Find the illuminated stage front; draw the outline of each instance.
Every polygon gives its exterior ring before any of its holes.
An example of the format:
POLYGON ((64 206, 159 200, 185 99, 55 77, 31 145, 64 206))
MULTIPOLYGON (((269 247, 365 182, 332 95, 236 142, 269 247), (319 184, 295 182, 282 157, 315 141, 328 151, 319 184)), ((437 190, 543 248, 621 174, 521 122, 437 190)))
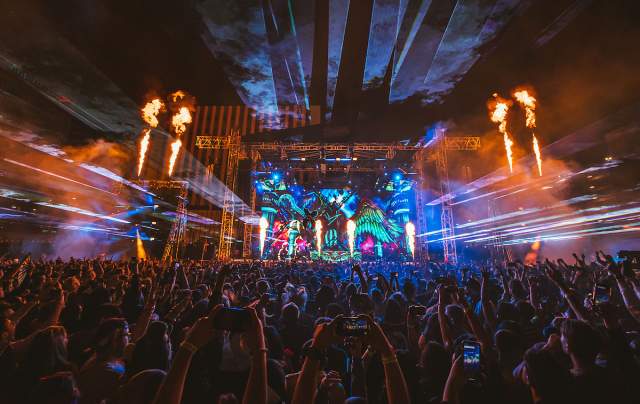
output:
POLYGON ((404 228, 415 219, 415 181, 407 175, 397 170, 375 176, 363 174, 353 177, 342 176, 342 185, 339 177, 328 183, 317 181, 301 185, 290 171, 271 170, 256 173, 254 183, 262 226, 267 226, 261 240, 263 259, 306 259, 330 261, 387 259, 412 260, 412 247, 404 228))

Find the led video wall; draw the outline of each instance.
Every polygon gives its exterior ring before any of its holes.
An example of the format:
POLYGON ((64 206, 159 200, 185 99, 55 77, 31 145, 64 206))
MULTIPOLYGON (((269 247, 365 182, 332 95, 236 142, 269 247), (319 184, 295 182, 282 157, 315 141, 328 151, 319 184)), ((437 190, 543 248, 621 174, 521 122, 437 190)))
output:
POLYGON ((378 259, 384 257, 404 257, 409 253, 405 233, 406 222, 414 222, 415 203, 414 182, 399 174, 384 179, 373 189, 358 189, 350 185, 340 188, 304 187, 281 179, 277 173, 258 179, 255 184, 260 212, 269 224, 264 245, 263 258, 268 259, 307 258, 334 261, 350 259, 378 259), (349 242, 348 221, 355 223, 353 253, 349 242))

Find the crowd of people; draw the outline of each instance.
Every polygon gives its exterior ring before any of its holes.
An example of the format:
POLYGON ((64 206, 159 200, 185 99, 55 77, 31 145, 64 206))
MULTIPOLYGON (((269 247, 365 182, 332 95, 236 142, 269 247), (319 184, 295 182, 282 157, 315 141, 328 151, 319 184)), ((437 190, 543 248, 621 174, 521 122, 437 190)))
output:
POLYGON ((386 263, 232 263, 185 261, 78 259, 48 261, 41 259, 6 260, 0 263, 0 403, 144 403, 167 404, 190 403, 391 403, 640 403, 640 279, 633 259, 620 261, 599 251, 589 258, 574 254, 575 261, 478 263, 454 267, 428 261, 410 265, 386 263))

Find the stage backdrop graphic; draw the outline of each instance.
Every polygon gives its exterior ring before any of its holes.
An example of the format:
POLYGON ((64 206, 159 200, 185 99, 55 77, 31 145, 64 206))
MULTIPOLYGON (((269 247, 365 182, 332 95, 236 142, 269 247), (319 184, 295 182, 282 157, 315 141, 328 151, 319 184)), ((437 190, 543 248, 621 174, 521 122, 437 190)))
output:
POLYGON ((353 258, 358 259, 373 259, 385 257, 394 257, 401 258, 407 256, 408 250, 405 232, 405 226, 408 221, 415 221, 415 207, 414 182, 398 175, 380 182, 379 186, 374 189, 357 189, 349 185, 339 188, 312 188, 290 183, 276 174, 270 174, 262 178, 258 178, 255 183, 261 214, 269 223, 263 258, 281 259, 305 256, 314 259, 319 258, 336 261, 353 258), (350 254, 347 231, 347 220, 353 220, 356 224, 354 256, 350 254), (322 224, 322 232, 321 255, 317 248, 315 224, 318 219, 322 224))

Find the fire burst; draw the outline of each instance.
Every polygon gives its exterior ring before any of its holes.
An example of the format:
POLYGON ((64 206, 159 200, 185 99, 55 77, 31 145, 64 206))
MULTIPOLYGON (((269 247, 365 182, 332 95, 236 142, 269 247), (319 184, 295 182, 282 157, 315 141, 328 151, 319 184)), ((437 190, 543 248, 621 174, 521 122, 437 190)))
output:
POLYGON ((149 126, 153 128, 157 127, 159 122, 156 116, 164 109, 164 105, 160 99, 156 98, 146 104, 142 111, 142 116, 145 122, 149 124, 149 126))
POLYGON ((513 142, 510 137, 508 133, 507 126, 507 115, 509 108, 509 106, 506 101, 502 100, 498 96, 494 94, 497 99, 490 116, 492 122, 499 124, 498 128, 499 132, 503 134, 504 141, 506 153, 511 174, 513 172, 513 155, 512 150, 513 142))
MULTIPOLYGON (((526 116, 526 126, 533 130, 536 126, 536 116, 535 112, 537 100, 529 94, 527 90, 514 91, 513 97, 524 107, 526 116)), ((541 154, 538 141, 534 133, 532 131, 532 138, 533 148, 536 159, 539 175, 542 176, 542 165, 541 154)))
POLYGON ((178 113, 174 114, 172 118, 172 125, 174 129, 175 133, 178 137, 182 135, 186 130, 186 125, 192 122, 192 118, 188 108, 186 107, 181 107, 178 113))
POLYGON ((157 117, 164 108, 164 105, 160 99, 156 98, 148 102, 141 110, 143 120, 151 127, 144 130, 144 135, 140 142, 139 160, 138 167, 138 176, 142 175, 141 174, 147 151, 148 151, 150 140, 150 128, 156 128, 159 122, 157 117))
POLYGON ((323 228, 321 220, 316 220, 315 223, 316 244, 316 245, 319 257, 321 255, 322 245, 322 228, 323 228))
POLYGON ((536 158, 539 175, 540 176, 542 176, 542 165, 541 154, 539 144, 535 134, 532 134, 533 138, 532 140, 534 153, 536 158))
POLYGON ((150 140, 150 129, 145 129, 144 131, 145 133, 143 137, 140 142, 139 160, 138 167, 138 176, 140 176, 142 171, 143 166, 148 148, 150 140))
POLYGON ((412 258, 415 259, 415 225, 411 222, 407 222, 405 226, 405 230, 407 238, 409 250, 412 255, 412 258))
POLYGON ((263 254, 266 237, 267 231, 269 224, 268 220, 264 217, 261 217, 259 221, 259 231, 260 231, 259 235, 260 245, 260 257, 262 258, 263 254))
POLYGON ((355 239, 356 223, 352 220, 348 220, 347 222, 347 226, 348 242, 350 251, 350 255, 353 256, 355 247, 355 239))
POLYGON ((181 107, 177 113, 173 115, 172 120, 172 126, 176 135, 177 139, 171 145, 172 152, 170 157, 169 164, 169 176, 171 176, 173 172, 174 167, 179 151, 181 147, 182 143, 180 139, 181 135, 186 131, 186 125, 192 122, 192 118, 188 108, 186 107, 181 107))
POLYGON ((171 148, 172 152, 169 161, 169 168, 168 173, 170 177, 173 173, 174 167, 179 151, 181 147, 182 143, 180 139, 176 139, 171 145, 171 148))

